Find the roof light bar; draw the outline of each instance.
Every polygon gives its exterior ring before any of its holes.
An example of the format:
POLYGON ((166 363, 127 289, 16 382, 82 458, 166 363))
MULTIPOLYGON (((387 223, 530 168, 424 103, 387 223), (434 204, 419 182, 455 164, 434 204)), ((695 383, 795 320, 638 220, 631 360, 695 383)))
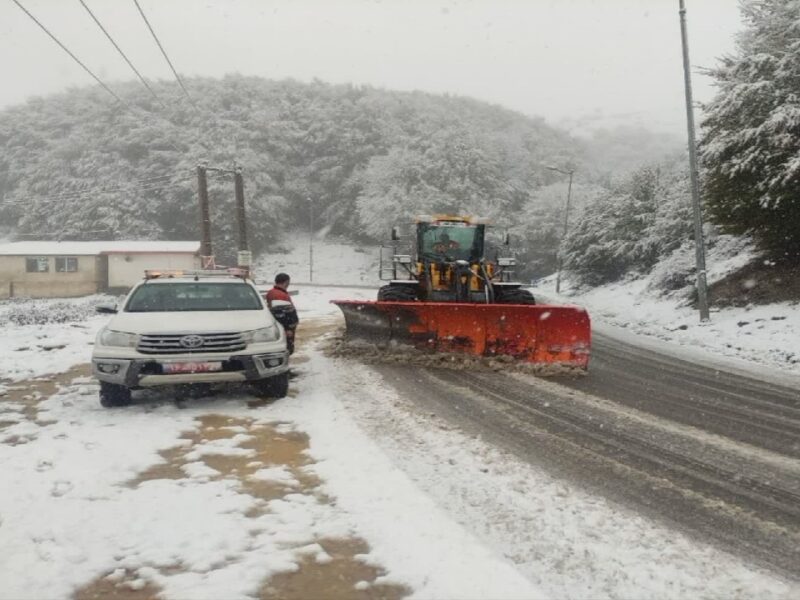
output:
POLYGON ((248 274, 246 269, 234 268, 226 268, 228 269, 206 270, 165 270, 145 269, 145 279, 171 278, 182 277, 237 277, 242 279, 246 279, 248 274))

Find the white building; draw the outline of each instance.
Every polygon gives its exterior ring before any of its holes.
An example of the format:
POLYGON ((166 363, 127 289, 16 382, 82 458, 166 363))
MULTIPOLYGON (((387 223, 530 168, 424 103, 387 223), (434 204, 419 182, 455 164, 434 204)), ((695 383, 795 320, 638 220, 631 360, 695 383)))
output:
POLYGON ((93 241, 89 242, 71 241, 56 242, 46 241, 26 241, 0 244, 0 298, 23 296, 36 297, 60 297, 79 296, 101 292, 120 292, 128 289, 143 277, 145 269, 195 269, 200 267, 199 251, 201 242, 193 241, 93 241))

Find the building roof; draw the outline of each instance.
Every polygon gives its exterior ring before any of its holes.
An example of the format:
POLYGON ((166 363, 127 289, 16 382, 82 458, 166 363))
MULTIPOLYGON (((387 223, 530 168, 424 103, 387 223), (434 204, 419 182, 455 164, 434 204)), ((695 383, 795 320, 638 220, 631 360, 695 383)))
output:
POLYGON ((114 241, 25 241, 5 243, 0 243, 0 255, 13 256, 44 256, 120 254, 171 254, 175 253, 188 254, 195 254, 199 252, 200 246, 200 241, 131 241, 118 240, 114 241))

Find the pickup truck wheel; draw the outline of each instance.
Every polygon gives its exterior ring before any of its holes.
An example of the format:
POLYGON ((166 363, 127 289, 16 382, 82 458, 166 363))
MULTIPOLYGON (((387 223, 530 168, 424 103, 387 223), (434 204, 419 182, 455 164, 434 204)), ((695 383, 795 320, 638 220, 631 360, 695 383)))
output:
POLYGON ((253 387, 256 395, 263 398, 283 398, 288 394, 289 378, 289 372, 284 373, 265 379, 254 382, 253 387))
POLYGON ((132 399, 130 389, 125 386, 101 381, 100 384, 100 391, 99 396, 101 405, 106 408, 125 406, 130 404, 132 399))

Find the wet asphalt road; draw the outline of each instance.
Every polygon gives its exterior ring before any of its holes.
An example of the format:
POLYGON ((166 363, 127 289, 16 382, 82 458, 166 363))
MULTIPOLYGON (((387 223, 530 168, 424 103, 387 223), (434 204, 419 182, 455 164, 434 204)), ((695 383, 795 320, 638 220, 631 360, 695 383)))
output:
POLYGON ((726 370, 711 368, 638 347, 595 333, 589 376, 542 379, 524 375, 382 365, 375 367, 401 394, 456 425, 508 449, 522 459, 646 515, 792 579, 800 579, 800 392, 795 388, 764 382, 726 370))

